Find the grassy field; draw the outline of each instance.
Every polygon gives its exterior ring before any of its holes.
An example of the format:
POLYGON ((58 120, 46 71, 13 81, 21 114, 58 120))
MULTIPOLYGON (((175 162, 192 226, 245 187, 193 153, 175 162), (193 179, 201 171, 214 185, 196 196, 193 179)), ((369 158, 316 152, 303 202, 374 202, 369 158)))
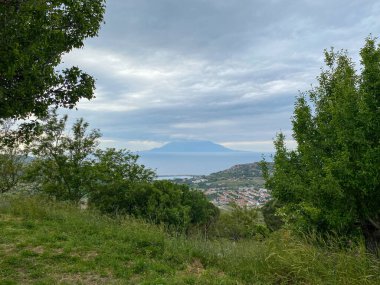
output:
POLYGON ((0 196, 0 284, 235 284, 380 284, 380 262, 366 255, 362 247, 355 247, 345 251, 337 250, 333 246, 317 247, 295 238, 285 231, 277 233, 264 241, 245 241, 236 243, 223 240, 206 241, 200 238, 188 238, 170 235, 162 228, 131 218, 111 219, 90 211, 82 211, 69 204, 48 201, 41 198, 29 198, 0 196))

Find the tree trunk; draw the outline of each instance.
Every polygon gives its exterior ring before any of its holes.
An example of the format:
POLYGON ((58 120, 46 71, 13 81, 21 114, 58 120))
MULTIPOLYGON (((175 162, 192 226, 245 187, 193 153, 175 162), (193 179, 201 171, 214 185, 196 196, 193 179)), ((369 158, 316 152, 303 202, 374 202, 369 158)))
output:
POLYGON ((365 245, 368 252, 377 256, 378 257, 380 257, 380 230, 379 221, 370 219, 367 219, 361 223, 361 227, 365 240, 365 245))

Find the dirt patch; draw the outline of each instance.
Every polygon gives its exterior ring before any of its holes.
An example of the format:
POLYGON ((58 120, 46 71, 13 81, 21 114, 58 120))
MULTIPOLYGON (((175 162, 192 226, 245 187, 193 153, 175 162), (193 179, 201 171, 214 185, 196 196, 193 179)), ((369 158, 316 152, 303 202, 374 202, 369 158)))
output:
POLYGON ((94 273, 65 273, 58 275, 54 276, 54 279, 58 282, 56 283, 73 284, 121 284, 116 280, 111 277, 113 276, 102 276, 98 274, 94 273))
POLYGON ((55 254, 58 255, 60 255, 64 253, 64 249, 62 248, 55 248, 51 251, 55 254))
POLYGON ((186 272, 192 274, 200 276, 204 271, 205 270, 203 265, 200 260, 196 259, 193 262, 187 266, 186 272))
POLYGON ((16 247, 12 244, 0 244, 0 252, 7 254, 12 253, 16 250, 16 247))
POLYGON ((70 256, 79 258, 85 261, 89 261, 95 259, 99 254, 95 251, 90 251, 86 252, 74 252, 70 254, 70 256))
POLYGON ((87 252, 83 255, 82 256, 83 260, 87 260, 86 261, 95 259, 98 255, 98 253, 94 251, 90 251, 88 252, 87 252))
POLYGON ((2 214, 0 214, 0 221, 8 222, 13 221, 20 221, 23 219, 20 217, 16 217, 12 215, 2 214))
POLYGON ((28 250, 36 254, 40 255, 44 253, 45 251, 44 247, 40 246, 36 246, 38 247, 27 247, 27 251, 28 250))

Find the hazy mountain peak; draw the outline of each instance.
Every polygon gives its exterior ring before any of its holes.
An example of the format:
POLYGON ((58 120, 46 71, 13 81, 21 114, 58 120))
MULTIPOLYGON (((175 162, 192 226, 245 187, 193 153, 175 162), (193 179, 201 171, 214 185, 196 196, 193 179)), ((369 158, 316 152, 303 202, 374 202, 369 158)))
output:
POLYGON ((177 142, 172 142, 168 143, 161 147, 150 150, 150 152, 204 152, 210 153, 213 152, 234 152, 234 150, 230 149, 218 144, 208 141, 175 141, 177 142))

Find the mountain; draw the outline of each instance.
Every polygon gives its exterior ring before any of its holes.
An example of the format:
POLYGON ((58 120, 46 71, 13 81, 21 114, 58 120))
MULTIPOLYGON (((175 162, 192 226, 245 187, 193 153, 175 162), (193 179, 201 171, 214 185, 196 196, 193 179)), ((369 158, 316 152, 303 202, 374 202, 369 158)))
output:
POLYGON ((147 152, 156 153, 217 153, 236 152, 240 152, 225 147, 221 145, 208 141, 179 141, 177 142, 172 142, 168 143, 161 147, 153 149, 147 152))

